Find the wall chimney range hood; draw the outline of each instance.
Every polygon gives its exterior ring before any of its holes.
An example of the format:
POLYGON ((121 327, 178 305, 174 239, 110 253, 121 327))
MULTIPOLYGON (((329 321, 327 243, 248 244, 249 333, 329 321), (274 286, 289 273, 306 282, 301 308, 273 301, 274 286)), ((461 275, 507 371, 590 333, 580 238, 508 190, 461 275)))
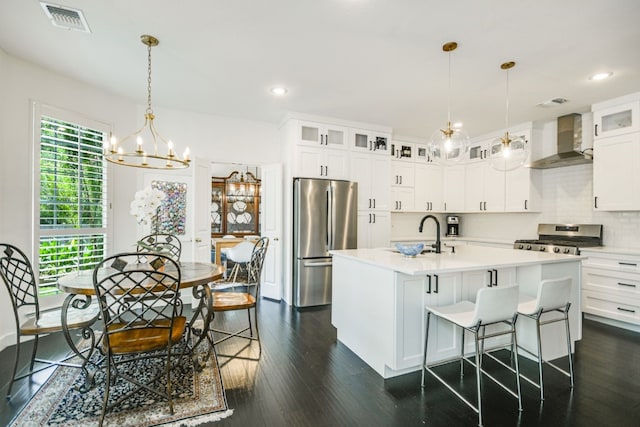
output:
POLYGON ((575 113, 563 116, 557 118, 557 154, 550 156, 531 162, 528 167, 536 169, 544 169, 561 167, 592 163, 593 159, 591 155, 585 153, 586 150, 581 150, 582 140, 582 116, 575 113))

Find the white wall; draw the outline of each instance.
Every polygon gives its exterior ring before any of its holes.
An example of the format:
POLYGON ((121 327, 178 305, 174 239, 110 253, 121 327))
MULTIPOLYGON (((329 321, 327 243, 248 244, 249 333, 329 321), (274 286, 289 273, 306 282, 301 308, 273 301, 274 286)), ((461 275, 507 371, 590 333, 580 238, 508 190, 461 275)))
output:
MULTIPOLYGON (((216 163, 228 163, 232 162, 253 165, 261 165, 280 162, 280 146, 276 124, 223 117, 191 112, 154 107, 155 119, 155 125, 162 136, 172 140, 176 145, 180 155, 185 147, 189 146, 192 156, 202 157, 216 163)), ((141 124, 144 111, 141 109, 138 116, 141 124)))
MULTIPOLYGON (((123 137, 141 126, 145 107, 130 100, 103 91, 95 87, 49 71, 11 56, 0 50, 0 146, 3 154, 0 158, 0 241, 14 244, 22 248, 28 253, 32 252, 33 166, 32 118, 30 106, 32 100, 82 114, 92 119, 112 124, 114 134, 123 137)), ((193 157, 201 157, 214 161, 260 164, 279 162, 280 150, 276 125, 154 107, 157 127, 162 135, 173 140, 180 151, 188 144, 193 157)), ((143 184, 143 176, 139 169, 114 166, 109 180, 112 191, 112 222, 114 231, 109 251, 117 252, 129 249, 137 230, 135 221, 129 213, 129 205, 135 193, 143 184)), ((0 349, 14 342, 12 309, 4 286, 0 286, 0 349)))

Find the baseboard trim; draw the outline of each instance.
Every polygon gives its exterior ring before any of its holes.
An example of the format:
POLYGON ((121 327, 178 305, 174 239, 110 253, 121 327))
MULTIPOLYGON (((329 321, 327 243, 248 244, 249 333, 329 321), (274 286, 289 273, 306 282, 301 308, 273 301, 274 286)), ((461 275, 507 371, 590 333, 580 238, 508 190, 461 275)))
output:
POLYGON ((629 323, 603 317, 591 314, 583 313, 585 319, 593 320, 594 321, 616 327, 640 333, 640 326, 629 323))

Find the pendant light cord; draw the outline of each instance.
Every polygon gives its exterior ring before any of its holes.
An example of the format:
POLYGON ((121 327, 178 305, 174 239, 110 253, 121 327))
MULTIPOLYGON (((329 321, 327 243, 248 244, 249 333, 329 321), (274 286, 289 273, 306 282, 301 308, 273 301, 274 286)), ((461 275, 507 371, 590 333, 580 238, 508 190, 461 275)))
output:
POLYGON ((148 78, 147 82, 148 84, 147 90, 148 94, 147 99, 147 108, 146 113, 150 114, 154 113, 151 107, 151 85, 152 81, 151 76, 151 46, 149 43, 148 48, 148 78))
POLYGON ((506 73, 506 102, 505 123, 505 128, 509 129, 508 128, 509 124, 509 71, 507 68, 506 73))
POLYGON ((449 51, 448 54, 448 103, 447 114, 447 118, 448 128, 450 125, 451 120, 450 117, 451 94, 451 51, 449 51))

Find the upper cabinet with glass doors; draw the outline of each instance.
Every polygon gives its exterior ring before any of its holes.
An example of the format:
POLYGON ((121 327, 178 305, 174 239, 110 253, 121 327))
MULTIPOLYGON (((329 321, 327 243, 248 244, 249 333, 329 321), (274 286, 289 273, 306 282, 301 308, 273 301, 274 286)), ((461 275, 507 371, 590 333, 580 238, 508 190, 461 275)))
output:
POLYGON ((393 140, 391 144, 390 153, 393 160, 397 160, 409 162, 414 162, 415 156, 415 148, 416 144, 411 142, 397 140, 393 140))
POLYGON ((387 155, 390 151, 391 143, 391 135, 387 133, 360 129, 351 129, 350 133, 349 142, 350 149, 353 151, 358 151, 367 152, 375 154, 387 155))
POLYGON ((334 125, 314 122, 300 121, 297 127, 297 143, 301 145, 323 147, 337 149, 347 149, 347 144, 348 128, 334 125))
POLYGON ((640 101, 635 101, 612 107, 603 109, 593 109, 594 129, 594 137, 598 138, 621 135, 627 133, 640 131, 640 101))

